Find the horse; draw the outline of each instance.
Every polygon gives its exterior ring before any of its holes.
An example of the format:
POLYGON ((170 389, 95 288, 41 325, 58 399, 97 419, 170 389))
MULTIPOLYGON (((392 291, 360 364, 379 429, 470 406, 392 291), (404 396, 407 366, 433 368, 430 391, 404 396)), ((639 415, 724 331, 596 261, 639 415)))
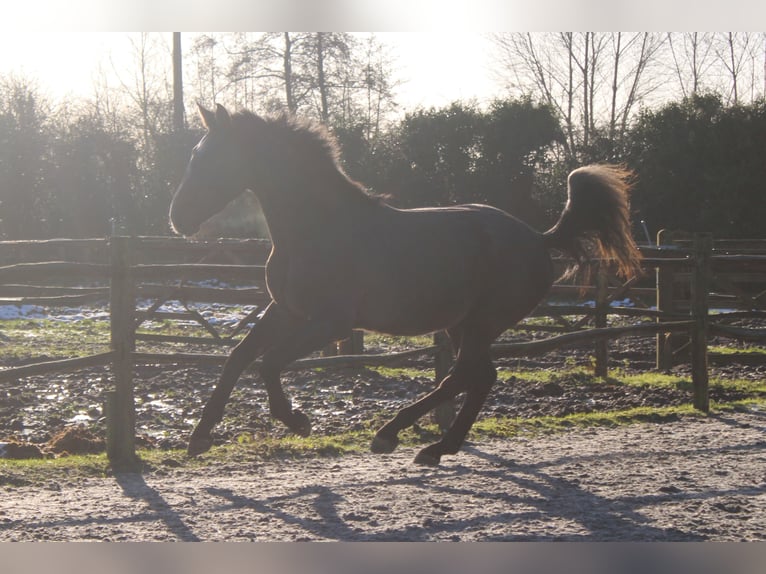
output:
POLYGON ((205 222, 246 190, 253 192, 261 205, 273 246, 266 265, 266 281, 271 300, 258 321, 227 357, 218 381, 190 437, 186 453, 196 456, 213 447, 212 430, 222 418, 226 402, 243 370, 260 357, 257 372, 267 391, 270 414, 297 435, 306 436, 312 431, 308 416, 292 406, 280 383, 280 372, 290 363, 347 336, 356 329, 406 336, 446 331, 455 354, 453 366, 434 390, 399 411, 375 433, 370 449, 376 453, 390 453, 398 446, 398 433, 443 402, 464 394, 462 405, 441 438, 417 452, 416 464, 439 465, 442 457, 458 453, 497 377, 490 350, 497 337, 529 314, 544 297, 555 279, 551 256, 552 249, 571 255, 582 271, 595 256, 613 261, 619 274, 627 278, 640 272, 640 255, 630 232, 629 192, 633 174, 621 165, 593 164, 577 168, 567 176, 567 201, 555 226, 541 233, 508 213, 488 205, 472 204, 399 210, 349 177, 341 167, 338 145, 325 128, 284 115, 268 118, 243 110, 231 114, 219 103, 214 111, 198 105, 205 132, 193 150, 169 209, 170 225, 178 235, 193 236, 205 222))

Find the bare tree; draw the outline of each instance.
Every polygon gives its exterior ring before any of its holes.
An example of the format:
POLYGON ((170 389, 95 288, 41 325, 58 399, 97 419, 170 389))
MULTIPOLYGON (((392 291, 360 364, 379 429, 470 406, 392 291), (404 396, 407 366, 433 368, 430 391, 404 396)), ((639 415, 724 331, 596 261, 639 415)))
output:
POLYGON ((319 68, 324 69, 324 64, 318 65, 314 59, 306 57, 314 51, 309 47, 313 42, 311 33, 271 32, 259 34, 246 33, 222 35, 220 40, 228 59, 226 72, 219 75, 222 93, 237 105, 251 109, 264 109, 268 111, 286 110, 293 115, 310 105, 310 95, 318 83, 314 79, 319 68))
POLYGON ((191 59, 194 65, 194 71, 195 89, 198 99, 202 101, 213 102, 217 101, 221 87, 221 79, 223 75, 220 65, 222 56, 219 37, 214 34, 203 34, 194 39, 191 49, 191 59))
POLYGON ((361 71, 361 79, 364 106, 362 113, 366 130, 366 140, 372 142, 377 141, 384 118, 396 109, 396 103, 392 94, 399 83, 393 76, 392 70, 394 63, 384 45, 380 43, 374 35, 370 35, 362 43, 363 48, 359 61, 356 65, 361 71))
POLYGON ((294 93, 294 82, 292 68, 292 49, 293 43, 289 32, 283 32, 284 45, 283 60, 283 76, 285 91, 285 99, 288 111, 293 114, 297 111, 297 104, 294 93))
POLYGON ((294 75, 292 69, 293 54, 297 42, 295 34, 287 32, 273 33, 238 33, 221 35, 220 40, 225 57, 225 69, 220 72, 221 94, 236 106, 254 110, 263 110, 286 109, 294 114, 297 109, 294 75))
POLYGON ((166 41, 161 34, 142 33, 128 36, 133 58, 132 77, 127 77, 123 69, 111 63, 121 88, 121 92, 125 99, 126 113, 131 128, 139 133, 144 159, 148 162, 153 152, 153 144, 158 133, 168 133, 172 124, 172 90, 170 81, 169 48, 166 41))
POLYGON ((688 97, 711 91, 720 94, 727 103, 736 105, 748 101, 752 102, 766 95, 766 33, 730 32, 702 33, 668 33, 668 67, 676 78, 682 97, 688 97))
POLYGON ((715 35, 711 33, 687 32, 683 33, 667 33, 668 46, 674 74, 677 77, 682 96, 687 97, 698 95, 703 88, 703 78, 707 75, 714 63, 713 39, 715 35))
POLYGON ((756 35, 745 32, 728 32, 723 34, 719 34, 715 52, 729 79, 728 96, 730 103, 736 105, 740 103, 742 88, 746 88, 749 83, 751 93, 750 98, 754 98, 754 87, 755 83, 753 75, 743 77, 750 66, 754 70, 754 64, 757 57, 755 49, 756 45, 756 35))
POLYGON ((566 134, 565 155, 574 159, 578 150, 589 147, 596 135, 604 134, 611 140, 622 137, 635 111, 658 86, 660 82, 649 77, 647 71, 657 59, 659 50, 664 41, 664 36, 648 33, 625 34, 619 33, 568 32, 558 34, 512 33, 496 34, 494 38, 503 72, 509 80, 510 92, 547 103, 557 112, 566 134))
POLYGON ((613 65, 612 88, 612 96, 610 109, 609 138, 613 139, 625 133, 632 115, 645 99, 660 87, 662 79, 657 66, 659 54, 665 43, 665 37, 659 34, 641 33, 625 35, 621 33, 612 33, 611 37, 613 49, 612 56, 613 65), (654 73, 647 73, 653 69, 654 73))
POLYGON ((177 134, 185 130, 185 120, 183 94, 183 76, 181 36, 181 32, 173 32, 173 122, 174 130, 177 134))
POLYGON ((90 104, 92 108, 92 112, 98 121, 111 133, 118 133, 124 129, 121 114, 121 106, 120 102, 121 98, 116 94, 114 89, 110 82, 109 74, 101 62, 97 67, 96 71, 93 77, 93 91, 90 100, 90 104))
POLYGON ((562 36, 567 54, 567 61, 574 64, 579 75, 582 96, 580 101, 581 113, 581 123, 582 145, 586 147, 590 144, 591 135, 596 129, 595 96, 600 87, 597 71, 601 65, 601 58, 605 41, 605 36, 589 32, 583 34, 569 34, 562 36))
POLYGON ((493 35, 493 39, 498 49, 498 58, 509 92, 531 97, 548 105, 555 110, 562 121, 566 136, 564 143, 565 155, 571 157, 578 141, 574 111, 576 96, 574 53, 572 49, 561 49, 573 45, 573 32, 557 34, 514 33, 493 35))

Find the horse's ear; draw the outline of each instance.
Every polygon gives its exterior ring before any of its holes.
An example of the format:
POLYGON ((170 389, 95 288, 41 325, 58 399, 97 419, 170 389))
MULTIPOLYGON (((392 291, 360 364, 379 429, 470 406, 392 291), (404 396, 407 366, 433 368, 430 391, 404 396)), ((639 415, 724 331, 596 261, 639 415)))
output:
POLYGON ((207 130, 211 130, 215 127, 217 123, 216 118, 216 114, 210 110, 206 109, 205 107, 198 103, 198 108, 203 125, 207 130))
POLYGON ((223 128, 231 125, 231 118, 229 113, 221 104, 217 104, 216 109, 215 118, 219 126, 223 128))

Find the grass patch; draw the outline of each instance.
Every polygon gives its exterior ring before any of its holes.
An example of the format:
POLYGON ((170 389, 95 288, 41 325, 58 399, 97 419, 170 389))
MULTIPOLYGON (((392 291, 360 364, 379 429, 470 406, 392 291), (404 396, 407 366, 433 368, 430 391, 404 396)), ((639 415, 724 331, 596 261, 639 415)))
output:
POLYGON ((353 431, 332 435, 322 435, 303 437, 292 435, 281 438, 261 437, 257 438, 247 434, 240 435, 235 444, 222 448, 235 454, 247 451, 248 455, 260 459, 314 455, 325 456, 338 456, 363 451, 372 439, 373 433, 370 429, 369 431, 353 431))
POLYGON ((373 332, 365 332, 364 336, 365 340, 365 345, 386 347, 403 348, 411 348, 428 347, 433 345, 433 335, 411 336, 404 336, 390 335, 373 332))
MULTIPOLYGON (((375 431, 372 426, 368 429, 325 436, 270 438, 243 434, 234 443, 215 448, 201 457, 188 458, 183 450, 139 450, 138 454, 144 464, 144 473, 165 473, 179 468, 190 469, 232 464, 256 464, 265 460, 321 457, 337 457, 354 453, 367 452, 375 431)), ((484 418, 477 421, 471 429, 469 440, 491 439, 546 435, 581 428, 614 427, 639 423, 666 423, 685 417, 709 417, 688 405, 671 407, 641 407, 618 411, 566 415, 561 417, 547 416, 524 419, 515 417, 484 418)), ((0 487, 43 486, 86 478, 105 478, 112 475, 106 455, 64 456, 57 459, 29 460, 0 460, 0 487)), ((435 424, 417 425, 400 433, 400 447, 418 447, 438 440, 439 433, 435 424)), ((711 414, 715 414, 753 408, 766 408, 766 399, 755 398, 723 403, 711 403, 711 414)))
POLYGON ((708 348, 708 352, 713 354, 726 355, 751 354, 762 355, 766 355, 766 347, 749 345, 741 347, 737 347, 717 345, 710 345, 708 348))
MULTIPOLYGON (((565 370, 555 369, 519 370, 506 368, 498 370, 498 381, 504 381, 512 378, 531 383, 547 383, 565 380, 570 381, 574 379, 582 384, 591 385, 601 384, 605 381, 597 377, 588 369, 584 367, 577 367, 565 370)), ((684 390, 692 389, 692 383, 690 377, 673 374, 653 372, 628 372, 618 369, 612 369, 606 381, 610 383, 638 387, 676 388, 684 390)), ((766 393, 766 380, 736 379, 717 377, 712 377, 709 382, 710 388, 719 387, 750 393, 766 393)))
POLYGON ((37 485, 41 486, 54 481, 75 480, 85 478, 103 478, 110 475, 109 463, 105 454, 95 455, 69 456, 51 459, 7 460, 0 460, 0 487, 37 485))
MULTIPOLYGON (((44 357, 50 360, 56 359, 81 357, 108 351, 110 347, 110 325, 107 319, 84 318, 74 321, 63 321, 51 319, 14 319, 0 321, 0 334, 2 334, 2 358, 10 362, 32 358, 44 357)), ((164 319, 143 322, 136 333, 145 333, 178 336, 193 336, 210 337, 208 333, 199 325, 164 319)), ((158 344, 139 342, 141 350, 166 350, 176 348, 179 344, 163 343, 158 344)))
MULTIPOLYGON (((637 386, 674 387, 687 390, 692 388, 692 383, 690 378, 677 375, 650 372, 640 373, 627 373, 616 371, 610 379, 621 384, 637 386)), ((750 393, 761 393, 766 392, 766 381, 762 380, 724 378, 720 377, 712 377, 709 382, 709 388, 718 387, 750 393)))
POLYGON ((578 428, 601 427, 614 427, 641 422, 668 422, 677 419, 681 416, 707 416, 694 409, 690 404, 676 407, 639 407, 625 410, 608 412, 597 412, 573 414, 559 417, 551 416, 536 417, 527 419, 502 417, 482 419, 472 427, 470 435, 472 439, 493 438, 507 438, 522 435, 548 434, 578 428))
POLYGON ((374 366, 376 367, 368 367, 369 370, 376 372, 382 376, 387 378, 398 379, 407 378, 411 379, 422 378, 434 379, 435 375, 434 369, 424 369, 397 367, 374 366))
POLYGON ((59 321, 47 319, 19 319, 7 320, 0 322, 0 331, 3 335, 3 357, 25 358, 30 356, 30 349, 33 349, 36 356, 42 355, 52 358, 79 357, 109 351, 110 331, 109 322, 101 319, 85 318, 77 321, 59 321))

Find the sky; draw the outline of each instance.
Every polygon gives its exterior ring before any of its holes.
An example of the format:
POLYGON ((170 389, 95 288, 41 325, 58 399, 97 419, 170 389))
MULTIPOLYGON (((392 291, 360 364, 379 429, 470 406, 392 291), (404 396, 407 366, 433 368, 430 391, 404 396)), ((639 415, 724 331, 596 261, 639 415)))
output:
POLYGON ((108 71, 110 57, 119 63, 119 53, 126 53, 126 31, 180 30, 190 32, 203 30, 226 31, 267 30, 318 31, 375 31, 396 49, 399 78, 405 82, 398 97, 402 107, 443 105, 460 98, 486 100, 502 94, 492 71, 491 44, 486 37, 492 31, 540 31, 629 30, 638 31, 747 30, 766 21, 766 3, 754 3, 750 0, 727 0, 726 10, 705 8, 696 0, 643 0, 639 2, 615 2, 611 0, 385 0, 224 0, 196 3, 191 10, 188 0, 24 0, 5 3, 0 21, 0 74, 17 73, 37 80, 41 89, 55 96, 71 93, 90 95, 99 64, 108 71))
MULTIPOLYGON (((461 34, 459 42, 455 40, 455 34, 450 32, 378 32, 377 37, 389 47, 396 63, 396 76, 402 83, 398 90, 398 101, 404 109, 447 105, 453 101, 474 99, 486 101, 500 94, 500 88, 493 76, 491 62, 491 42, 487 33, 469 32, 461 34)), ((123 32, 32 32, 0 34, 0 75, 16 74, 25 79, 34 79, 40 91, 56 100, 72 95, 88 98, 94 93, 94 81, 102 71, 109 73, 114 69, 129 66, 130 60, 123 60, 130 52, 128 34, 123 32)), ((186 33, 181 38, 189 38, 192 34, 186 33)))
POLYGON ((399 94, 402 106, 409 109, 416 107, 442 106, 457 100, 475 99, 485 101, 502 94, 502 89, 495 77, 492 66, 492 44, 488 33, 468 32, 457 36, 450 32, 424 32, 418 33, 378 33, 378 39, 392 47, 397 59, 397 74, 404 82, 399 94))
POLYGON ((687 0, 651 0, 616 2, 612 0, 255 0, 217 0, 213 2, 191 2, 187 0, 19 0, 4 3, 0 31, 56 30, 101 31, 213 30, 217 31, 276 30, 309 31, 572 31, 681 31, 725 29, 736 31, 750 31, 761 26, 766 10, 764 3, 751 0, 728 0, 725 4, 687 0))

